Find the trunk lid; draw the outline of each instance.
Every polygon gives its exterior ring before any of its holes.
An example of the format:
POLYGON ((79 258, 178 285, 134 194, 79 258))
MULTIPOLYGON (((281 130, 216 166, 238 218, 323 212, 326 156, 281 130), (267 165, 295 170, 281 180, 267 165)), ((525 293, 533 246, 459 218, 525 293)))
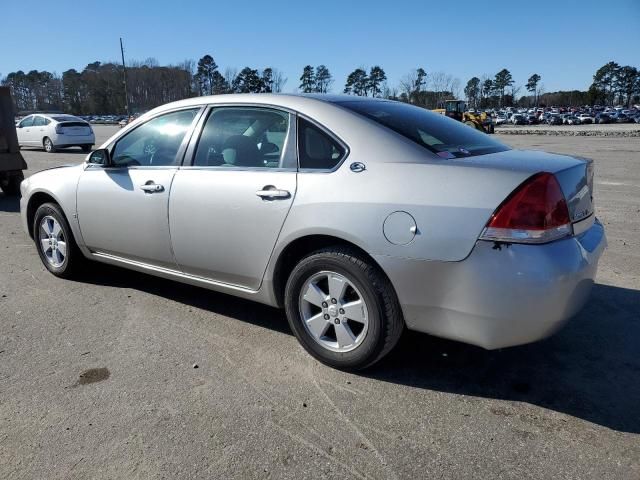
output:
POLYGON ((578 222, 588 217, 594 212, 593 199, 593 160, 539 151, 519 150, 509 150, 501 152, 466 158, 457 158, 448 161, 452 163, 485 168, 523 172, 533 174, 541 172, 553 173, 558 181, 565 197, 572 222, 578 222))

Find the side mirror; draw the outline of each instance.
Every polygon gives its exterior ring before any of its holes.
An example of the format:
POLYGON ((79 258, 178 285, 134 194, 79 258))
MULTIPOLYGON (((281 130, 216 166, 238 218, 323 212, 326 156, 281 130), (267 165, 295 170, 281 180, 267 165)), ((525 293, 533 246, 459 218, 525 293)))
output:
POLYGON ((15 126, 18 128, 23 128, 22 124, 20 123, 15 126))
POLYGON ((94 151, 87 157, 87 163, 93 165, 98 165, 106 167, 111 165, 111 161, 109 151, 106 149, 99 149, 94 151))

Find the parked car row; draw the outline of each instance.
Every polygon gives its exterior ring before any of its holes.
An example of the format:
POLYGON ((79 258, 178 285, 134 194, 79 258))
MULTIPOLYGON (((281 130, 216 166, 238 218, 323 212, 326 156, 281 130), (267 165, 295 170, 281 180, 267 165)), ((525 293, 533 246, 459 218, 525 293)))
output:
POLYGON ((555 108, 517 109, 510 107, 507 109, 487 112, 494 116, 494 125, 503 125, 507 124, 518 125, 532 125, 536 124, 561 125, 604 124, 615 123, 640 123, 640 109, 635 108, 627 109, 607 107, 607 109, 599 108, 555 108))

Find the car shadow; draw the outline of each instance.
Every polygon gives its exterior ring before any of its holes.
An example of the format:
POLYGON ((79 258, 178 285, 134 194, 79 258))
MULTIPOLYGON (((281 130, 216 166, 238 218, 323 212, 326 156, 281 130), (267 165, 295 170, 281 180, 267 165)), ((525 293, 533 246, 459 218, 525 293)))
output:
MULTIPOLYGON (((84 152, 81 148, 77 147, 70 147, 68 148, 57 148, 53 155, 56 153, 60 153, 81 154, 87 155, 91 152, 84 152)), ((45 150, 41 147, 23 147, 25 146, 19 148, 22 150, 29 151, 39 151, 45 154, 45 150)))
MULTIPOLYGON (((596 284, 589 301, 582 312, 554 336, 533 344, 492 351, 412 332, 404 337, 394 351, 378 368, 365 372, 366 376, 382 381, 426 389, 463 395, 524 402, 566 414, 622 432, 640 433, 640 291, 596 284)), ((507 409, 496 414, 509 415, 507 409)))
MULTIPOLYGON (((583 311, 554 336, 534 344, 492 351, 415 332, 407 332, 389 357, 359 375, 380 381, 460 395, 524 402, 562 413, 623 432, 640 433, 640 291, 596 284, 589 302, 583 311)), ((101 265, 77 279, 87 283, 135 289, 286 334, 292 335, 283 311, 253 302, 199 288, 106 265, 101 265)), ((495 414, 510 415, 508 410, 501 410, 495 414)))
POLYGON ((0 191, 0 211, 5 212, 10 212, 14 213, 20 211, 20 196, 8 196, 0 191))
POLYGON ((193 307, 205 310, 217 314, 230 317, 281 333, 291 334, 286 318, 281 310, 262 304, 186 284, 104 264, 90 263, 91 268, 85 269, 75 280, 87 283, 122 288, 132 288, 155 296, 162 297, 193 307))

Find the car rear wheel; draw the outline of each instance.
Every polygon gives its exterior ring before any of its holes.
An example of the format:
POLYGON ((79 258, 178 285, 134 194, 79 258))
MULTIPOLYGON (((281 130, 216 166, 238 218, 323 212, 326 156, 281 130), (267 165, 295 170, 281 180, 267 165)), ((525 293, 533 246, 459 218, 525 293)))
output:
POLYGON ((76 244, 67 221, 59 206, 53 203, 45 203, 38 208, 35 214, 33 227, 34 240, 42 262, 51 273, 61 278, 70 278, 77 272, 84 258, 76 244))
POLYGON ((363 369, 377 362, 395 346, 405 327, 398 301, 389 281, 380 270, 367 259, 350 249, 336 247, 316 251, 300 261, 290 274, 285 291, 285 307, 290 326, 302 346, 313 356, 320 361, 335 368, 350 370, 363 369))
POLYGON ((57 150, 56 149, 52 141, 49 137, 44 137, 43 142, 44 150, 48 153, 53 153, 57 150))
POLYGON ((92 145, 82 145, 81 147, 83 152, 87 153, 91 151, 92 147, 92 145))

